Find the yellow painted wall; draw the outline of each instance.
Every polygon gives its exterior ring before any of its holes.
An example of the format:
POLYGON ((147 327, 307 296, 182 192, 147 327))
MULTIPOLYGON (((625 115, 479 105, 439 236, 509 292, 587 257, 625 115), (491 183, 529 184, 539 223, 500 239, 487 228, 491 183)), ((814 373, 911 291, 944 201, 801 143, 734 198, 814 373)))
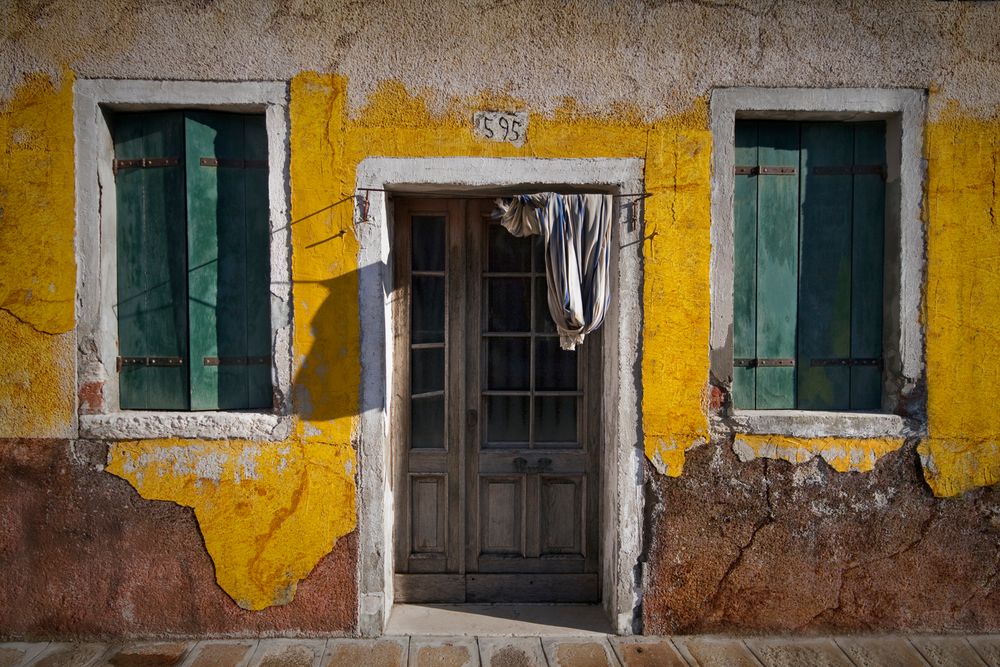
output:
POLYGON ((74 194, 72 88, 73 76, 66 72, 59 83, 42 74, 25 80, 10 99, 0 101, 0 321, 0 437, 71 437, 73 433, 76 385, 74 317, 76 270, 74 251, 74 194))
POLYGON ((942 115, 929 123, 926 134, 927 180, 927 279, 925 314, 927 347, 928 437, 919 447, 927 480, 936 495, 953 496, 979 486, 995 485, 1000 479, 1000 412, 996 408, 996 394, 1000 381, 1000 186, 1000 109, 995 109, 989 117, 952 103, 942 115))
MULTIPOLYGON (((447 113, 431 114, 422 98, 394 82, 385 82, 357 114, 347 114, 344 77, 303 72, 291 81, 291 208, 293 260, 295 427, 287 441, 276 443, 233 441, 156 441, 116 443, 109 451, 108 471, 129 481, 144 498, 176 502, 194 509, 221 587, 246 609, 259 609, 291 600, 296 585, 340 537, 355 529, 355 461, 352 443, 359 411, 360 337, 356 238, 352 199, 357 164, 368 156, 595 157, 645 157, 646 189, 654 195, 645 201, 642 419, 646 454, 663 474, 681 475, 686 450, 707 440, 711 141, 706 100, 694 99, 686 112, 647 123, 635 109, 621 108, 603 115, 578 109, 570 99, 552 115, 531 115, 528 141, 520 148, 475 138, 468 120, 475 109, 500 108, 531 111, 515 98, 488 95, 453 102, 447 113)), ((1000 120, 973 120, 970 112, 956 109, 929 125, 927 344, 930 437, 920 446, 933 492, 946 496, 998 480, 1000 416, 989 410, 1000 364, 995 353, 1000 312, 1000 279, 997 268, 1000 228, 994 217, 1000 120)), ((0 265, 0 344, 10 352, 0 356, 0 435, 69 436, 74 402, 74 313, 72 103, 68 74, 59 85, 43 78, 27 80, 2 107, 0 130, 6 143, 0 175, 0 265)), ((819 454, 838 470, 870 471, 879 457, 903 444, 895 440, 864 441, 740 438, 751 454, 799 462, 819 454)))

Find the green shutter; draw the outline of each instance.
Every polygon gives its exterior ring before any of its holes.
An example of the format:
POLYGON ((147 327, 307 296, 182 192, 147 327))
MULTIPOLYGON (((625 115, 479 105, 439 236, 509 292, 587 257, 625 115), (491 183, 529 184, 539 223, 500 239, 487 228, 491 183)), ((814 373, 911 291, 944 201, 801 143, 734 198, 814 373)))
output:
POLYGON ((736 126, 736 164, 734 203, 735 244, 733 401, 736 408, 797 408, 820 410, 868 410, 881 408, 884 226, 885 202, 885 125, 882 121, 861 123, 737 121, 736 126), (795 366, 772 365, 776 359, 795 358, 795 366), (767 167, 799 167, 795 176, 767 167))
POLYGON ((172 164, 148 166, 129 164, 116 166, 118 322, 120 367, 120 406, 124 409, 188 409, 188 367, 168 361, 187 358, 185 207, 183 116, 178 111, 140 114, 121 114, 114 122, 115 161, 169 158, 177 160, 172 164), (145 358, 153 362, 134 362, 145 358))
POLYGON ((876 410, 881 408, 882 384, 882 371, 880 362, 882 358, 884 222, 885 218, 885 122, 879 121, 855 124, 855 159, 853 215, 851 353, 854 363, 851 367, 851 391, 850 408, 858 410, 876 410), (863 366, 857 363, 861 360, 867 360, 863 366))
MULTIPOLYGON (((757 177, 750 173, 736 173, 735 177, 734 198, 734 306, 733 341, 735 365, 733 369, 732 400, 736 408, 751 409, 755 407, 756 384, 755 379, 756 369, 746 361, 756 357, 756 337, 757 213, 757 177)), ((737 121, 735 127, 735 158, 737 166, 753 167, 758 165, 758 142, 757 123, 753 121, 737 121)))
MULTIPOLYGON (((794 174, 762 173, 757 176, 758 215, 757 234, 757 270, 756 359, 761 360, 791 359, 795 357, 795 330, 796 326, 798 251, 798 180, 794 174)), ((758 159, 761 167, 799 167, 799 133, 797 124, 761 121, 758 125, 758 159)), ((795 392, 795 368, 791 366, 759 365, 756 371, 756 409, 794 408, 795 392)))
MULTIPOLYGON (((270 209, 268 195, 268 169, 262 166, 246 169, 246 284, 248 309, 247 324, 247 354, 252 358, 267 359, 266 363, 253 363, 248 366, 248 408, 271 408, 274 402, 271 379, 271 344, 270 293, 270 209)), ((244 116, 245 155, 247 160, 253 163, 266 165, 268 156, 265 116, 244 116)))
POLYGON ((837 364, 837 360, 850 358, 851 345, 852 238, 851 233, 853 178, 850 172, 854 151, 853 128, 848 124, 827 122, 823 123, 803 123, 801 131, 803 172, 801 178, 800 257, 798 331, 798 407, 805 409, 843 410, 850 408, 850 366, 837 364))
POLYGON ((189 316, 191 324, 191 405, 193 409, 240 409, 271 406, 268 229, 266 146, 263 118, 224 113, 188 112, 186 116, 189 285, 189 316))

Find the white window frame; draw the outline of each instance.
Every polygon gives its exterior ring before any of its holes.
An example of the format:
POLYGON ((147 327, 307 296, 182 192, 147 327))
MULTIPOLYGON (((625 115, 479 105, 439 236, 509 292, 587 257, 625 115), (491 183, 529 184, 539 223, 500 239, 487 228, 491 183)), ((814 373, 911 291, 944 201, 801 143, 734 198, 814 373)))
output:
POLYGON ((835 120, 882 119, 886 121, 887 180, 886 195, 884 346, 885 367, 882 410, 878 412, 832 412, 801 410, 734 410, 723 407, 709 414, 713 431, 810 437, 841 437, 858 438, 903 437, 923 431, 924 342, 920 316, 925 267, 925 241, 921 215, 926 167, 922 158, 926 95, 921 89, 888 89, 725 88, 713 90, 710 105, 712 139, 711 222, 712 257, 710 271, 711 298, 710 383, 729 390, 732 381, 733 353, 735 120, 741 118, 792 120, 835 120))
POLYGON ((77 290, 78 390, 82 393, 95 384, 102 385, 103 401, 85 411, 79 406, 79 437, 107 440, 161 438, 236 438, 276 440, 286 438, 291 429, 291 294, 290 269, 291 251, 287 203, 288 159, 288 87, 286 82, 209 82, 84 79, 74 83, 77 290), (119 409, 118 356, 117 290, 116 201, 112 168, 113 144, 106 112, 189 108, 264 113, 268 139, 268 163, 272 361, 272 385, 276 399, 276 409, 251 411, 151 411, 119 409))

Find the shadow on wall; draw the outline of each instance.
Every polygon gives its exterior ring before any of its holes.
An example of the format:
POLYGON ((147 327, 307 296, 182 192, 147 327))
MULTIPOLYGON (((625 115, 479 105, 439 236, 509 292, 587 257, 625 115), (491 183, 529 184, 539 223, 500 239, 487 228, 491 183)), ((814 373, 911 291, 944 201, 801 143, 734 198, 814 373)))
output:
POLYGON ((297 313, 297 326, 308 326, 314 340, 309 352, 299 365, 292 384, 293 412, 305 420, 322 421, 359 415, 372 410, 383 410, 386 401, 384 381, 364 381, 364 377, 384 378, 386 334, 383 305, 391 290, 388 271, 384 262, 376 262, 329 279, 293 281, 293 286, 308 285, 325 289, 320 308, 313 313, 297 313), (374 350, 366 356, 361 330, 380 343, 367 346, 374 350), (356 309, 360 303, 379 304, 359 313, 356 309), (361 371, 370 365, 376 365, 366 374, 361 371))

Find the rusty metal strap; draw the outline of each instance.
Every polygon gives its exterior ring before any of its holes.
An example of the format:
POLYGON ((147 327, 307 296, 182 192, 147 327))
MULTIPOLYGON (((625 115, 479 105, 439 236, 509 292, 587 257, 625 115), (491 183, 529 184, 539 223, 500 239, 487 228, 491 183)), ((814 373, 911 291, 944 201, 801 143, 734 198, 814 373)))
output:
POLYGON ((211 356, 207 356, 203 358, 203 364, 206 366, 252 365, 264 365, 270 363, 271 356, 225 356, 221 357, 211 356))
POLYGON ((880 358, 828 358, 824 359, 810 359, 810 367, 848 366, 868 366, 881 368, 884 361, 880 358))
POLYGON ((233 168, 267 168, 267 160, 251 160, 222 158, 202 157, 199 162, 201 166, 210 167, 233 168))
POLYGON ((116 366, 119 371, 124 367, 144 366, 157 367, 175 367, 184 365, 184 359, 180 357, 142 356, 121 356, 117 358, 116 366))
POLYGON ((121 169, 132 168, 154 168, 176 166, 179 162, 179 158, 137 158, 135 159, 122 159, 114 160, 113 167, 116 172, 121 169))
POLYGON ((734 358, 734 366, 747 368, 760 367, 794 367, 796 364, 794 358, 734 358))
POLYGON ((735 166, 735 175, 793 175, 797 174, 797 168, 789 166, 735 166))

